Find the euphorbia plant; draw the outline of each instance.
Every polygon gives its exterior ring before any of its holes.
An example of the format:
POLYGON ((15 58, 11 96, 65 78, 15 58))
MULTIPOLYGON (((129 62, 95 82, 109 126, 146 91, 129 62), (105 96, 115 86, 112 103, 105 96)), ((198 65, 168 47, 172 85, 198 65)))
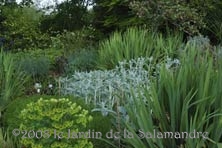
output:
POLYGON ((66 148, 70 147, 79 148, 85 148, 83 147, 91 148, 93 147, 92 143, 87 140, 89 139, 82 137, 76 137, 73 139, 72 133, 85 132, 86 130, 86 126, 92 119, 87 110, 82 108, 81 106, 77 104, 72 102, 67 98, 56 99, 52 98, 48 100, 41 98, 36 102, 29 103, 25 109, 21 111, 20 117, 23 122, 20 125, 19 130, 24 133, 26 130, 27 134, 21 136, 29 136, 26 138, 21 138, 21 144, 27 147, 34 148, 38 147, 41 148, 45 147, 54 148, 66 148))

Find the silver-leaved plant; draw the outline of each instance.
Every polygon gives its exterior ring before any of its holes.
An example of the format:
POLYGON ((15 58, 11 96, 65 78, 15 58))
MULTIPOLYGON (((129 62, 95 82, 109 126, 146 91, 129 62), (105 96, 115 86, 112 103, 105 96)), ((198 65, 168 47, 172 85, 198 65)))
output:
MULTIPOLYGON (((145 87, 149 88, 151 82, 151 78, 156 75, 152 74, 155 69, 161 65, 154 64, 153 58, 144 58, 142 57, 137 59, 131 59, 133 60, 119 62, 118 66, 117 66, 112 70, 105 70, 103 71, 99 70, 87 72, 76 72, 70 77, 64 77, 59 79, 61 86, 60 90, 61 94, 66 95, 70 95, 77 96, 81 97, 85 99, 85 103, 93 103, 96 107, 91 111, 101 111, 104 116, 108 114, 109 112, 116 113, 116 111, 121 112, 119 113, 125 114, 124 107, 125 102, 124 97, 129 97, 133 95, 135 96, 140 95, 144 95, 140 88, 145 87)), ((164 63, 168 69, 174 64, 178 65, 180 61, 173 59, 167 58, 164 63)))

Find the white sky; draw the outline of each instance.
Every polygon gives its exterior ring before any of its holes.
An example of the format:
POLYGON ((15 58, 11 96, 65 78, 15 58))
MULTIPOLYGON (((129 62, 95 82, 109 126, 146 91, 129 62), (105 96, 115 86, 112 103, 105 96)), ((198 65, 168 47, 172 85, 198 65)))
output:
MULTIPOLYGON (((53 0, 33 0, 35 4, 38 3, 36 4, 40 4, 41 8, 43 6, 47 6, 54 5, 55 4, 53 0)), ((57 0, 59 4, 60 3, 65 0, 57 0)), ((19 3, 23 0, 16 0, 17 3, 19 3)))
MULTIPOLYGON (((33 1, 35 6, 41 8, 43 8, 49 6, 54 6, 55 4, 55 2, 53 1, 57 1, 58 4, 66 0, 34 0, 33 1)), ((17 3, 19 3, 23 0, 16 0, 17 3)), ((88 6, 88 9, 91 9, 92 7, 93 6, 88 6)))

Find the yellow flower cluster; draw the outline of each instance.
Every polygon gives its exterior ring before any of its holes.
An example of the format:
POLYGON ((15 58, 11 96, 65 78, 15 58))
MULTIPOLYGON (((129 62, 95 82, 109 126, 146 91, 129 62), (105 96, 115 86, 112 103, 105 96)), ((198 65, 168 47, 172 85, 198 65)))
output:
MULTIPOLYGON (((84 109, 80 106, 72 102, 67 98, 56 99, 54 98, 47 100, 40 98, 37 102, 33 102, 29 104, 27 104, 26 108, 21 111, 20 115, 19 115, 23 122, 20 126, 20 130, 47 131, 47 133, 43 132, 43 135, 48 135, 52 135, 54 131, 67 133, 67 130, 70 129, 78 131, 80 130, 84 130, 88 122, 92 121, 92 116, 90 116, 88 111, 84 109)), ((70 148, 77 147, 79 148, 83 147, 92 148, 93 144, 86 139, 78 139, 74 141, 67 141, 66 138, 58 140, 52 136, 49 136, 46 141, 43 137, 39 139, 29 139, 29 138, 21 140, 21 142, 25 147, 34 148, 41 148, 45 147, 58 148, 70 148)))

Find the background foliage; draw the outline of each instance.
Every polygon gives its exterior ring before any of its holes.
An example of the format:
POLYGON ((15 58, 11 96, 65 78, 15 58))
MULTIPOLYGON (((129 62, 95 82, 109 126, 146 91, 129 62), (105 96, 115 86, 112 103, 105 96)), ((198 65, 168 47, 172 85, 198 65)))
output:
POLYGON ((129 7, 130 1, 126 0, 122 1, 123 0, 104 0, 94 0, 94 4, 93 8, 94 12, 94 18, 93 23, 94 27, 107 37, 111 32, 122 29, 126 29, 128 27, 136 25, 141 24, 141 22, 132 11, 133 10, 129 7))
POLYGON ((39 22, 41 18, 42 14, 41 12, 36 12, 38 11, 33 8, 26 8, 28 7, 21 8, 17 6, 12 6, 8 7, 2 7, 1 11, 1 15, 3 15, 4 19, 2 23, 1 38, 5 39, 4 44, 6 50, 20 50, 33 48, 37 47, 39 48, 43 48, 47 47, 48 41, 49 43, 48 36, 45 34, 41 34, 39 27, 39 22))

